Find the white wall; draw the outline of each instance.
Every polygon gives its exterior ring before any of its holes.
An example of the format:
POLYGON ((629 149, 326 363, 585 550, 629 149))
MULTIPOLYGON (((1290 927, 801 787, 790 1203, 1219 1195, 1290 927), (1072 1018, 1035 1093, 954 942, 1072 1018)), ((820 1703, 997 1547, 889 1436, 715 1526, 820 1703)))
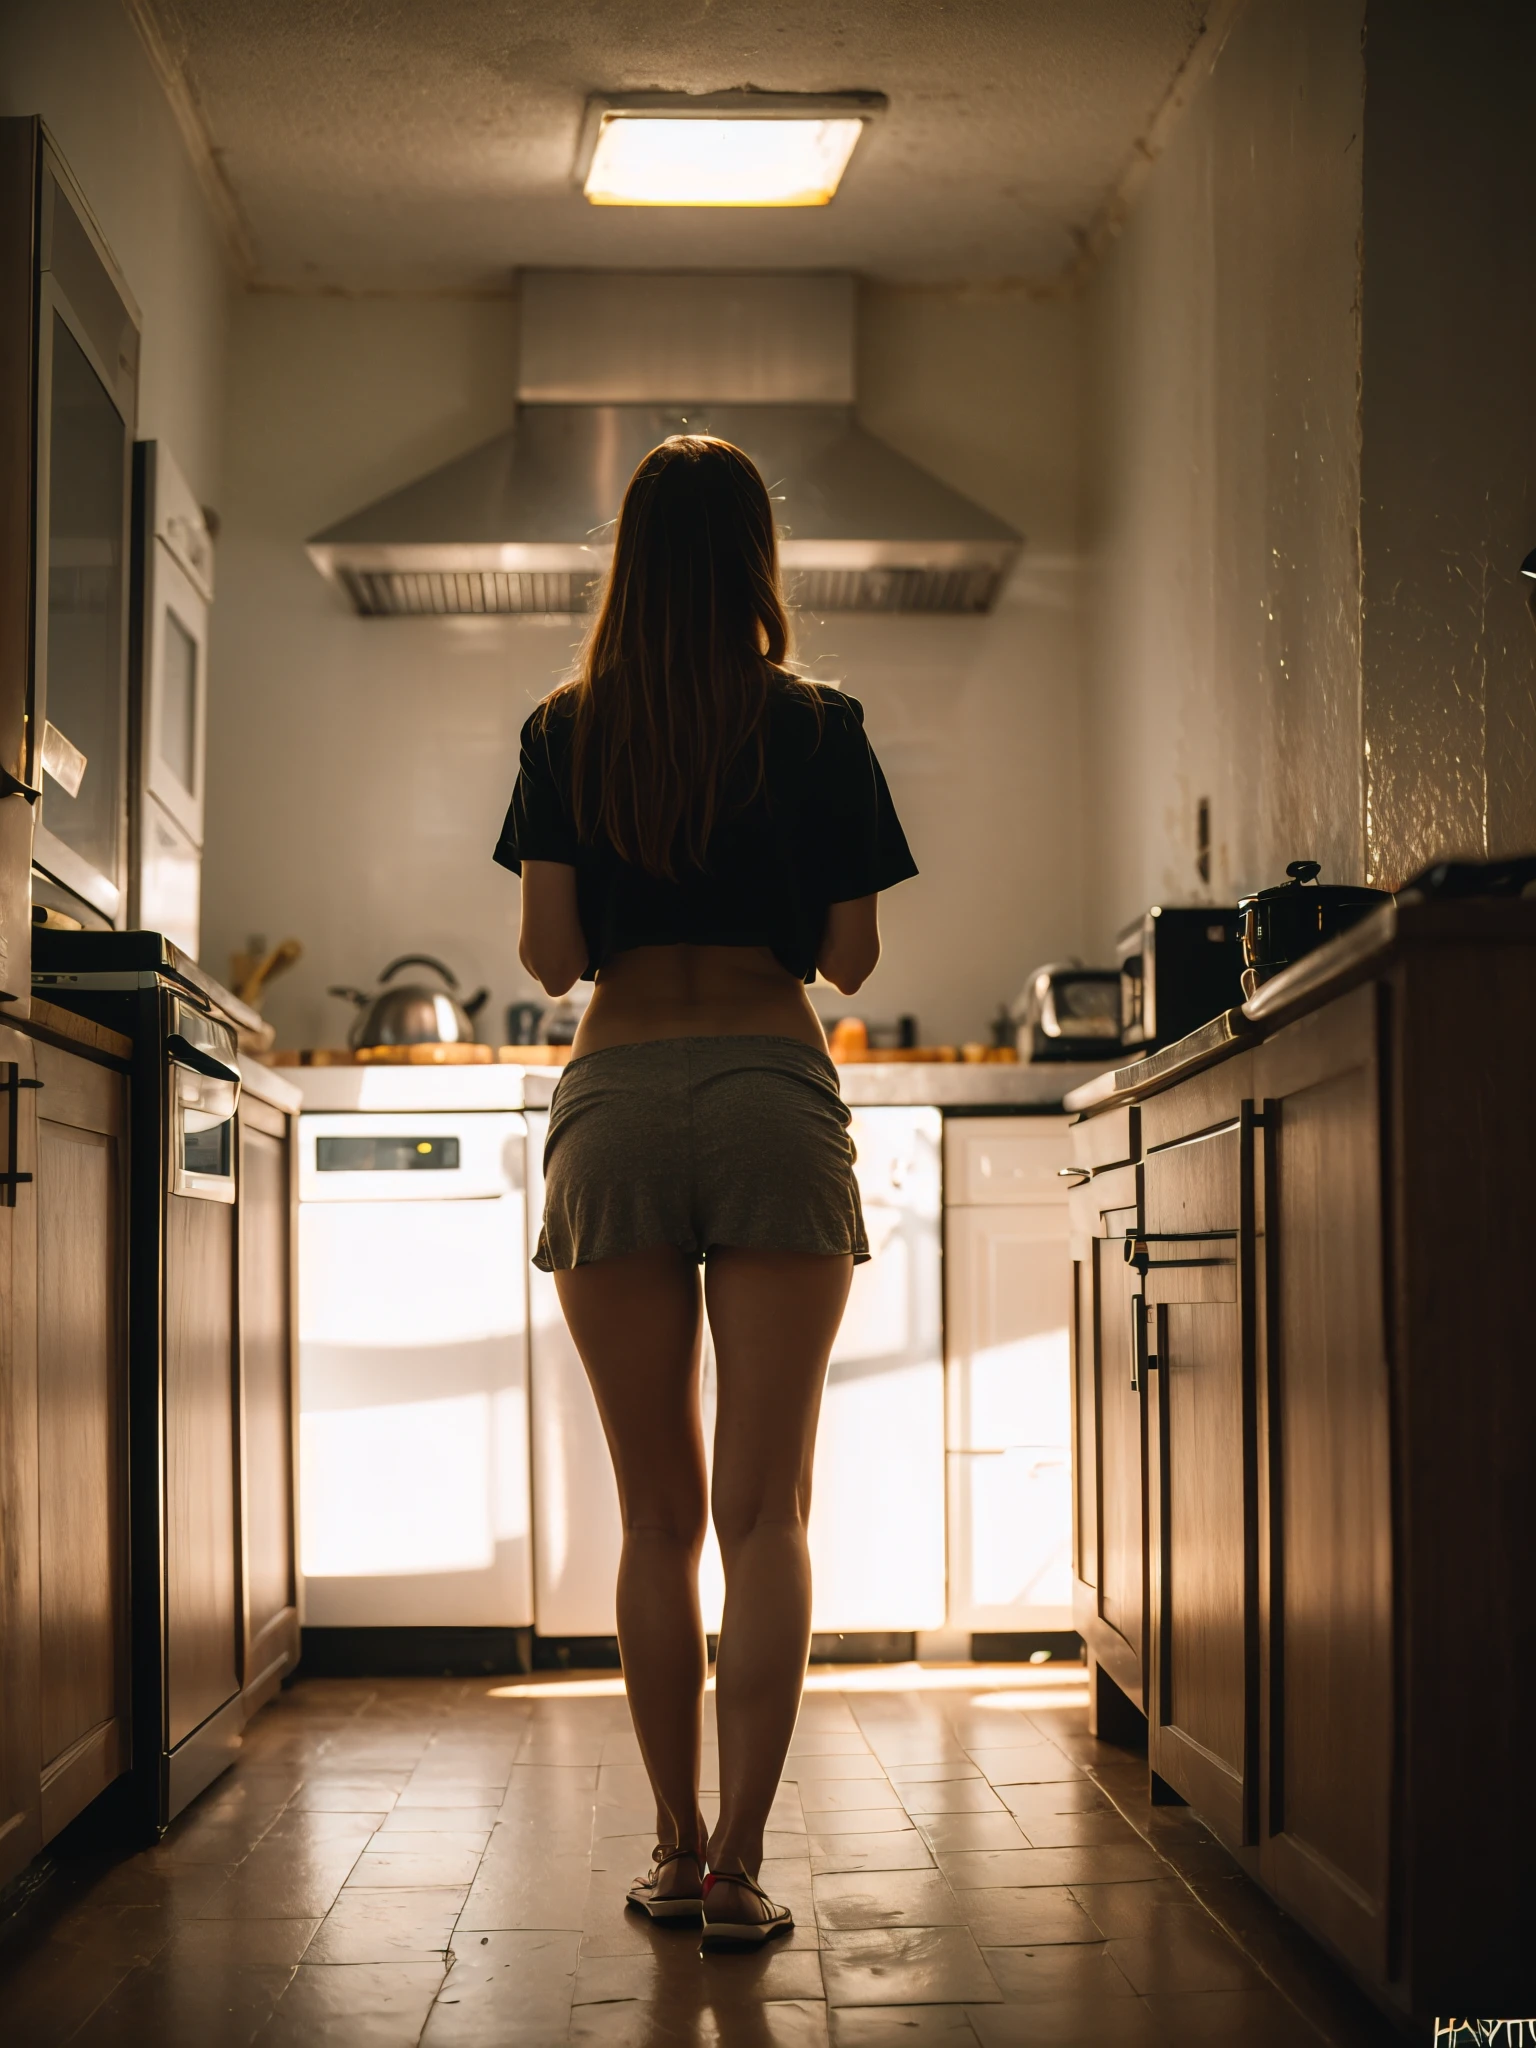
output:
MULTIPOLYGON (((203 960, 217 974, 251 934, 300 937, 307 957, 271 994, 267 1009, 285 1045, 340 1043, 348 1012, 323 992, 329 982, 368 983, 395 952, 439 952, 470 986, 490 985, 496 1029, 505 1003, 532 991, 515 958, 517 883, 489 860, 516 768, 516 733, 529 708, 570 663, 580 625, 570 620, 358 620, 302 553, 305 536, 500 430, 512 416, 517 308, 509 301, 295 299, 255 295, 237 307, 230 388, 228 481, 214 645, 203 960)), ((973 1038, 1037 960, 1075 948, 1081 915, 1075 846, 1077 775, 1071 547, 1075 474, 1075 308, 1014 297, 868 293, 862 317, 863 413, 876 430, 1027 531, 1032 544, 1014 588, 991 619, 803 619, 801 655, 860 696, 923 873, 887 899, 887 955, 859 1008, 877 1019, 913 1010, 931 1038, 973 1038)))
POLYGON ((1328 880, 1364 879, 1360 682, 1359 445, 1358 406, 1362 79, 1360 0, 1251 0, 1089 288, 1084 494, 1085 802, 1089 937, 1105 958, 1115 930, 1153 902, 1234 902, 1243 891, 1281 880, 1289 859, 1318 858, 1328 880), (1196 805, 1210 798, 1214 861, 1208 886, 1196 875, 1196 805))
POLYGON ((219 505, 225 360, 231 289, 221 244, 164 93, 119 0, 24 0, 0 9, 0 115, 41 115, 84 193, 141 309, 143 328, 138 436, 165 440, 203 502, 219 505))

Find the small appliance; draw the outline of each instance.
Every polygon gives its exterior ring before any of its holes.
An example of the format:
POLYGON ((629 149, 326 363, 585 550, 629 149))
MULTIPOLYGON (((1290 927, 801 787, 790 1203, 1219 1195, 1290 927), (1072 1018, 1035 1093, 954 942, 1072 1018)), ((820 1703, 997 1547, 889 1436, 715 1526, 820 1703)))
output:
POLYGON ((484 988, 468 999, 459 998, 460 981, 445 964, 431 956, 413 955, 396 958, 381 972, 378 989, 366 991, 343 985, 332 986, 327 993, 355 1003, 359 1012, 347 1037, 352 1049, 436 1043, 457 1044, 475 1042, 475 1016, 488 998, 484 988), (437 990, 419 982, 392 984, 397 973, 411 966, 429 968, 445 985, 437 990))
POLYGON ((1251 997, 1264 982, 1393 899, 1387 891, 1352 885, 1321 885, 1319 862, 1301 859, 1287 865, 1288 883, 1261 891, 1240 901, 1243 966, 1241 984, 1244 997, 1251 997))
POLYGON ((1239 914, 1234 906, 1153 907, 1119 934, 1116 943, 1120 977, 1121 1045, 1144 1055, 1174 1042, 1243 1001, 1239 914))
POLYGON ((1086 967, 1077 959, 1043 965, 1032 973, 1010 1013, 1019 1057, 1030 1062, 1109 1060, 1119 1051, 1121 1030, 1120 971, 1086 967))

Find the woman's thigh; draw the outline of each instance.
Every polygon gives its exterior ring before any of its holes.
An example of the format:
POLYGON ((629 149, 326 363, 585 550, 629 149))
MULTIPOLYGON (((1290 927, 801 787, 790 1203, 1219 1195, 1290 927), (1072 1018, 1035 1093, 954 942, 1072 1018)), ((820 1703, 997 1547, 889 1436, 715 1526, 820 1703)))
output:
POLYGON ((671 1246, 611 1257, 555 1273, 557 1291, 568 1326, 591 1383, 614 1464, 625 1527, 661 1527, 696 1541, 703 1536, 706 1480, 698 1400, 698 1371, 701 1329, 699 1280, 695 1264, 671 1246))
POLYGON ((758 1520, 806 1519, 809 1512, 812 1463, 822 1389, 830 1352, 844 1311, 853 1269, 852 1257, 726 1248, 711 1251, 706 1266, 706 1299, 717 1364, 718 1394, 713 1476, 714 1517, 724 1546, 747 1533, 758 1520))

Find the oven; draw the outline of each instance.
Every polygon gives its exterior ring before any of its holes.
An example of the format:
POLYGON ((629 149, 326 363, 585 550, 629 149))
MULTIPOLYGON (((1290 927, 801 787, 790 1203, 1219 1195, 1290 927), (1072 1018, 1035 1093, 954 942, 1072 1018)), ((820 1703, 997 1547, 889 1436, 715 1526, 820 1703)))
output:
POLYGON ((200 934, 200 877, 204 824, 208 633, 213 586, 213 545, 205 517, 191 489, 162 442, 140 442, 134 450, 134 550, 131 712, 129 919, 133 927, 161 932, 192 958, 197 956, 200 934))

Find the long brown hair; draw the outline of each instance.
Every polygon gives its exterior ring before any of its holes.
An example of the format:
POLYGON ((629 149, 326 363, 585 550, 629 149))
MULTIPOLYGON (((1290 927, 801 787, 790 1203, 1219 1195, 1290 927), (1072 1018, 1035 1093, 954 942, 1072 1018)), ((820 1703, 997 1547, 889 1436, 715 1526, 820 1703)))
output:
POLYGON ((622 502, 609 581, 577 675, 550 700, 573 699, 572 796, 578 835, 588 841, 603 833, 622 858, 657 876, 673 877, 679 862, 700 868, 726 799, 727 777, 745 754, 752 771, 743 799, 762 785, 766 715, 771 692, 784 684, 816 693, 781 672, 789 650, 789 626, 779 584, 776 538, 768 493, 756 466, 738 447, 712 436, 678 435, 665 440, 639 463, 622 502))

